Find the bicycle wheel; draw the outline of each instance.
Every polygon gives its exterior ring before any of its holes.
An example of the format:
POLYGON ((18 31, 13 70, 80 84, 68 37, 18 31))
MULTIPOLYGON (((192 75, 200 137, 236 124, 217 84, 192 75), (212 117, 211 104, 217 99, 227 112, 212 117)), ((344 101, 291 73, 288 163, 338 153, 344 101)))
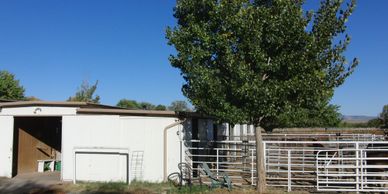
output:
POLYGON ((180 186, 181 180, 182 178, 180 173, 179 172, 175 172, 170 174, 169 173, 168 178, 167 176, 169 182, 173 184, 173 185, 177 187, 180 186))

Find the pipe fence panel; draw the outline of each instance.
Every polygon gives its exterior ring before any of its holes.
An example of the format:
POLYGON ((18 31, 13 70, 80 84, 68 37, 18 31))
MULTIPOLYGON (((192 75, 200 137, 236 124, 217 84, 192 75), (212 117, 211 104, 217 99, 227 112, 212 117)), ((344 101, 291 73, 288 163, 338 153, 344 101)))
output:
POLYGON ((316 157, 317 187, 317 191, 344 191, 367 192, 388 192, 388 148, 388 144, 383 142, 374 142, 364 149, 357 148, 359 144, 365 144, 363 143, 356 143, 356 149, 328 150, 323 150, 318 152, 316 157))
MULTIPOLYGON (((264 137, 264 152, 267 181, 268 186, 285 187, 290 191, 295 187, 310 188, 313 190, 325 191, 343 189, 347 191, 369 191, 373 187, 380 188, 376 191, 385 191, 385 185, 386 181, 382 178, 388 176, 385 172, 371 172, 379 167, 388 169, 388 154, 383 155, 388 152, 387 142, 381 141, 383 136, 369 135, 350 134, 341 138, 337 136, 315 136, 308 141, 299 140, 308 138, 299 134, 296 136, 287 136, 281 135, 268 137, 264 137), (327 137, 337 139, 329 141, 327 137)), ((209 141, 191 140, 185 154, 185 160, 193 169, 193 177, 201 176, 201 169, 199 165, 202 163, 207 163, 214 174, 219 177, 226 172, 231 178, 234 185, 248 185, 255 186, 256 178, 256 161, 255 141, 228 140, 220 141, 209 141)))

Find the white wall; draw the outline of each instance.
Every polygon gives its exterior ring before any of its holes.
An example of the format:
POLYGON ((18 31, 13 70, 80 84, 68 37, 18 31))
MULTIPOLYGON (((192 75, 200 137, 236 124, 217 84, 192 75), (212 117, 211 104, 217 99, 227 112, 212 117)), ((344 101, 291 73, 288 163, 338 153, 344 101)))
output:
MULTIPOLYGON (((63 116, 62 140, 62 170, 63 180, 72 180, 74 173, 73 156, 73 149, 79 147, 97 147, 120 148, 127 148, 129 151, 129 164, 131 168, 132 156, 136 153, 143 153, 142 167, 139 173, 137 171, 137 178, 142 180, 155 182, 163 180, 163 129, 168 125, 175 122, 176 118, 146 117, 122 117, 115 115, 111 116, 107 115, 79 115, 77 116, 63 116)), ((179 140, 177 133, 179 128, 178 126, 168 130, 168 173, 178 171, 177 165, 180 157, 179 140)), ((77 168, 77 177, 85 179, 91 174, 82 168, 77 168)), ((96 162, 97 158, 83 156, 80 165, 85 165, 87 160, 96 162)), ((109 162, 103 162, 110 159, 101 159, 101 165, 109 169, 109 162)), ((101 179, 100 181, 108 181, 110 180, 101 180, 105 178, 98 175, 101 179)), ((133 177, 130 172, 129 178, 133 177)), ((126 170, 122 167, 121 171, 126 170)))
MULTIPOLYGON (((121 117, 121 126, 122 132, 121 141, 130 148, 131 153, 137 151, 143 152, 144 156, 143 165, 142 180, 155 182, 159 182, 163 180, 163 131, 166 126, 175 122, 176 118, 146 117, 121 117)), ((168 157, 167 174, 178 171, 177 166, 180 160, 179 136, 177 134, 178 130, 183 127, 179 125, 168 130, 167 143, 168 151, 168 157)))
POLYGON ((90 181, 103 181, 124 182, 129 181, 128 166, 128 158, 129 154, 128 149, 104 149, 99 148, 95 149, 75 149, 75 171, 77 180, 90 181))
POLYGON ((0 176, 11 177, 12 177, 12 159, 13 147, 13 129, 14 121, 12 116, 0 116, 0 176))
POLYGON ((245 136, 250 135, 254 135, 254 127, 253 125, 241 124, 237 124, 233 126, 235 127, 229 129, 230 131, 230 135, 234 137, 231 138, 231 140, 243 140, 245 136))
MULTIPOLYGON (((103 116, 63 116, 62 125, 62 180, 72 180, 74 173, 74 149, 79 148, 116 148, 121 147, 119 139, 120 139, 120 133, 119 116, 103 116)), ((89 165, 105 166, 105 168, 110 169, 110 164, 105 164, 103 160, 99 161, 93 161, 93 155, 83 157, 76 165, 82 166, 89 165), (81 163, 89 160, 91 162, 87 164, 81 163), (86 160, 82 160, 86 158, 86 160)), ((78 168, 77 174, 77 178, 84 179, 89 176, 92 180, 93 172, 86 168, 78 168)), ((107 173, 107 182, 110 179, 117 179, 114 177, 109 177, 107 173)), ((100 178, 104 176, 96 175, 100 178)), ((105 180, 97 180, 101 182, 105 180)), ((114 170, 110 173, 113 174, 114 170)))

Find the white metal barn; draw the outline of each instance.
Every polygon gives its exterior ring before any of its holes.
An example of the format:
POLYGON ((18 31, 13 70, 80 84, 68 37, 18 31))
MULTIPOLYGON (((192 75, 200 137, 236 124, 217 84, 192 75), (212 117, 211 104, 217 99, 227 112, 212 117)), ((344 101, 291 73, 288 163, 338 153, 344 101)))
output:
MULTIPOLYGON (((170 173, 178 171, 177 165, 183 158, 182 147, 182 130, 186 129, 186 133, 191 130, 191 118, 183 118, 173 111, 154 111, 121 109, 116 107, 79 102, 22 101, 24 102, 6 102, 0 103, 0 176, 13 177, 20 173, 28 173, 46 170, 59 170, 62 181, 118 181, 129 182, 134 179, 148 181, 161 181, 170 173)), ((212 131, 212 121, 205 119, 200 119, 202 123, 200 128, 204 131, 212 131)))

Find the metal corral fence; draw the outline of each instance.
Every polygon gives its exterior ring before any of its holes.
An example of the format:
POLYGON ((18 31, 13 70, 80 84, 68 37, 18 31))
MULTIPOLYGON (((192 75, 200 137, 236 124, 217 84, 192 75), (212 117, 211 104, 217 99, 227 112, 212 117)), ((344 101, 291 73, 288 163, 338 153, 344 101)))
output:
POLYGON ((192 166, 193 172, 194 177, 202 175, 200 173, 201 168, 198 166, 203 163, 207 163, 211 170, 215 175, 217 177, 221 176, 226 173, 231 178, 234 185, 250 185, 254 182, 255 166, 255 153, 253 147, 253 142, 244 141, 205 141, 193 140, 189 142, 198 146, 188 147, 185 156, 185 161, 192 166))
MULTIPOLYGON (((374 168, 379 167, 388 169, 388 153, 384 156, 387 142, 383 141, 384 137, 376 135, 364 134, 328 135, 295 134, 291 135, 272 135, 263 139, 268 139, 283 138, 282 141, 264 140, 265 156, 265 164, 268 186, 285 187, 290 191, 294 188, 310 188, 322 191, 332 191, 341 189, 345 191, 385 191, 388 189, 388 180, 386 187, 384 177, 388 176, 386 171, 373 172, 374 168), (295 138, 304 139, 310 139, 310 141, 305 141, 295 140, 295 138), (372 157, 378 155, 378 157, 372 157)), ((234 185, 255 185, 256 180, 255 145, 255 141, 239 141, 235 140, 215 141, 209 141, 191 140, 186 151, 186 162, 192 166, 193 170, 193 176, 201 176, 199 164, 203 163, 207 163, 216 176, 221 176, 224 172, 230 176, 234 185)))
POLYGON ((325 150, 319 151, 317 154, 316 166, 317 178, 316 182, 318 191, 346 191, 369 192, 388 192, 388 142, 369 142, 368 146, 364 148, 367 142, 360 143, 355 143, 356 149, 325 150))

